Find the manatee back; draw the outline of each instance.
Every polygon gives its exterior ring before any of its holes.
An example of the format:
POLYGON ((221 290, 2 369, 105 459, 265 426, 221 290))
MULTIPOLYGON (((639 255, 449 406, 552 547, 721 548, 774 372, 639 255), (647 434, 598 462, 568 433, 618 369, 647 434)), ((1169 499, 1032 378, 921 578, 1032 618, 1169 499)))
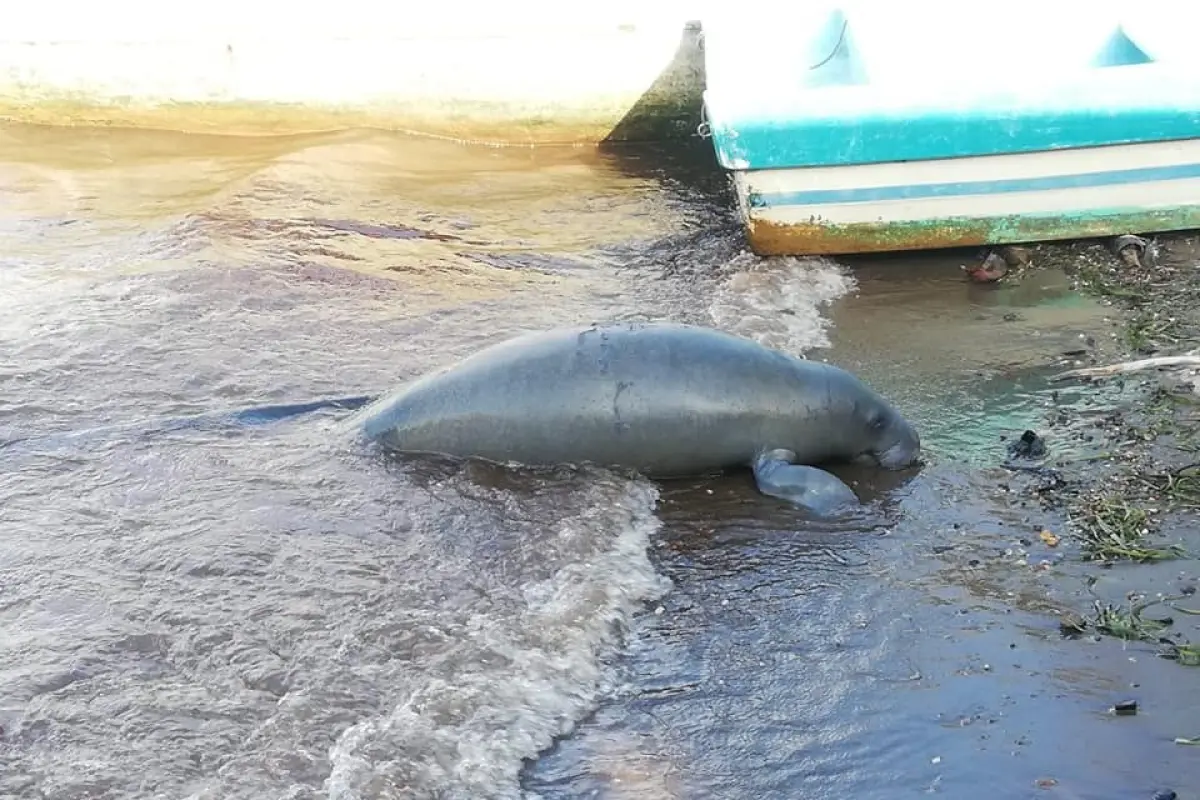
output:
POLYGON ((588 460, 668 471, 688 472, 690 467, 714 468, 750 458, 758 440, 778 436, 762 426, 779 423, 803 386, 805 364, 756 343, 708 329, 666 324, 633 325, 557 330, 522 336, 486 349, 441 372, 416 381, 364 412, 363 433, 393 449, 438 452, 535 463, 588 460))
POLYGON ((395 432, 428 425, 436 419, 454 420, 467 415, 479 416, 512 413, 513 391, 526 394, 529 401, 545 400, 545 391, 527 394, 535 386, 561 388, 570 364, 565 331, 552 331, 517 337, 487 348, 443 369, 428 374, 401 387, 364 410, 361 416, 362 431, 369 439, 383 438, 388 445, 399 446, 395 432))

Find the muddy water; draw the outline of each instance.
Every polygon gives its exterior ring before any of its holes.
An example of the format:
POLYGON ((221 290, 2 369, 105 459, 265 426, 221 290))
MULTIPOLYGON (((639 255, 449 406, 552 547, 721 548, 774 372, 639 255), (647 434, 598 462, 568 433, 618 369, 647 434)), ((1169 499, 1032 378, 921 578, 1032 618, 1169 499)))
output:
POLYGON ((1055 401, 1043 379, 1049 366, 1104 340, 1103 310, 1078 299, 1054 272, 1005 290, 964 285, 953 257, 883 261, 761 260, 743 254, 722 179, 707 166, 658 154, 476 149, 365 132, 274 140, 9 127, 0 131, 0 440, 25 439, 0 451, 0 795, 35 798, 229 798, 794 797, 854 796, 1123 797, 1200 783, 1200 766, 1170 742, 1196 720, 1196 691, 1179 695, 1165 686, 1194 679, 1177 667, 1108 642, 1060 642, 1045 608, 1082 592, 1076 577, 1028 541, 1044 513, 1011 500, 994 465, 1004 437, 1044 422, 1055 401), (858 370, 893 397, 919 425, 932 456, 919 475, 845 474, 871 503, 856 520, 821 526, 755 493, 747 475, 665 484, 630 481, 596 470, 529 475, 451 463, 396 464, 377 461, 335 434, 339 413, 318 413, 267 426, 157 429, 154 420, 249 405, 379 392, 507 334, 600 319, 671 319, 712 324, 858 370), (1114 719, 1104 709, 1135 692, 1147 713, 1114 719))

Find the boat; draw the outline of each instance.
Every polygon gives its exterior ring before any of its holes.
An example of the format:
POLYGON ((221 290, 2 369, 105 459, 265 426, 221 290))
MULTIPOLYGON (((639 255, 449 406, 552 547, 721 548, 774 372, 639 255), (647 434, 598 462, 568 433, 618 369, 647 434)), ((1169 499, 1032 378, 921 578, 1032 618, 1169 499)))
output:
POLYGON ((651 4, 617 0, 583 10, 524 0, 496 3, 386 3, 346 0, 333 8, 271 0, 211 0, 191 15, 154 0, 114 0, 104 3, 46 0, 9 5, 0 35, 0 119, 21 123, 147 128, 196 133, 243 135, 298 134, 367 127, 493 145, 593 145, 601 142, 664 141, 693 137, 699 121, 703 73, 699 26, 690 3, 672 0, 651 4))
POLYGON ((765 24, 742 18, 705 19, 704 126, 720 164, 730 174, 750 248, 759 255, 827 255, 969 246, 988 246, 1200 229, 1200 57, 1191 39, 1200 24, 1197 5, 1165 1, 1072 3, 1022 0, 986 4, 907 0, 903 3, 848 0, 840 3, 809 3, 765 24))

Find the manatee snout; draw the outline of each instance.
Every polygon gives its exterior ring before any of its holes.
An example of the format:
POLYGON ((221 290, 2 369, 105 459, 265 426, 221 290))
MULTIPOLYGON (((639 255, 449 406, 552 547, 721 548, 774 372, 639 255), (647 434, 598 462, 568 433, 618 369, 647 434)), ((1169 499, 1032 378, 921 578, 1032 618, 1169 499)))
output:
POLYGON ((919 435, 910 423, 898 414, 894 414, 891 423, 887 428, 886 442, 882 448, 875 450, 872 454, 880 467, 891 470, 905 469, 917 462, 921 453, 921 445, 919 435))

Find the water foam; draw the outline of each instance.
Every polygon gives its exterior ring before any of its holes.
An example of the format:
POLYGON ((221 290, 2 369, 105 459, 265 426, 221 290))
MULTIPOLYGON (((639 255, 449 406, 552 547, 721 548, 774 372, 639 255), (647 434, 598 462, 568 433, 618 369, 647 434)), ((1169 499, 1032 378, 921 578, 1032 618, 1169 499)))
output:
POLYGON ((666 592, 670 582, 655 571, 647 555, 649 538, 661 525, 654 513, 658 492, 646 483, 602 481, 581 490, 590 496, 581 511, 558 521, 551 538, 581 550, 581 558, 566 561, 548 576, 522 585, 521 600, 509 618, 477 614, 467 621, 458 641, 429 670, 416 677, 390 712, 358 722, 345 731, 330 751, 331 773, 324 787, 332 800, 363 800, 380 797, 521 798, 519 777, 523 762, 550 746, 556 737, 569 733, 579 719, 592 709, 607 683, 607 665, 638 608, 666 592))
POLYGON ((830 259, 785 257, 763 258, 744 252, 731 260, 723 270, 729 275, 714 292, 708 311, 715 324, 726 331, 752 339, 766 346, 789 352, 800 353, 810 349, 830 346, 828 331, 830 322, 821 314, 823 307, 854 290, 857 286, 854 277, 830 259))

